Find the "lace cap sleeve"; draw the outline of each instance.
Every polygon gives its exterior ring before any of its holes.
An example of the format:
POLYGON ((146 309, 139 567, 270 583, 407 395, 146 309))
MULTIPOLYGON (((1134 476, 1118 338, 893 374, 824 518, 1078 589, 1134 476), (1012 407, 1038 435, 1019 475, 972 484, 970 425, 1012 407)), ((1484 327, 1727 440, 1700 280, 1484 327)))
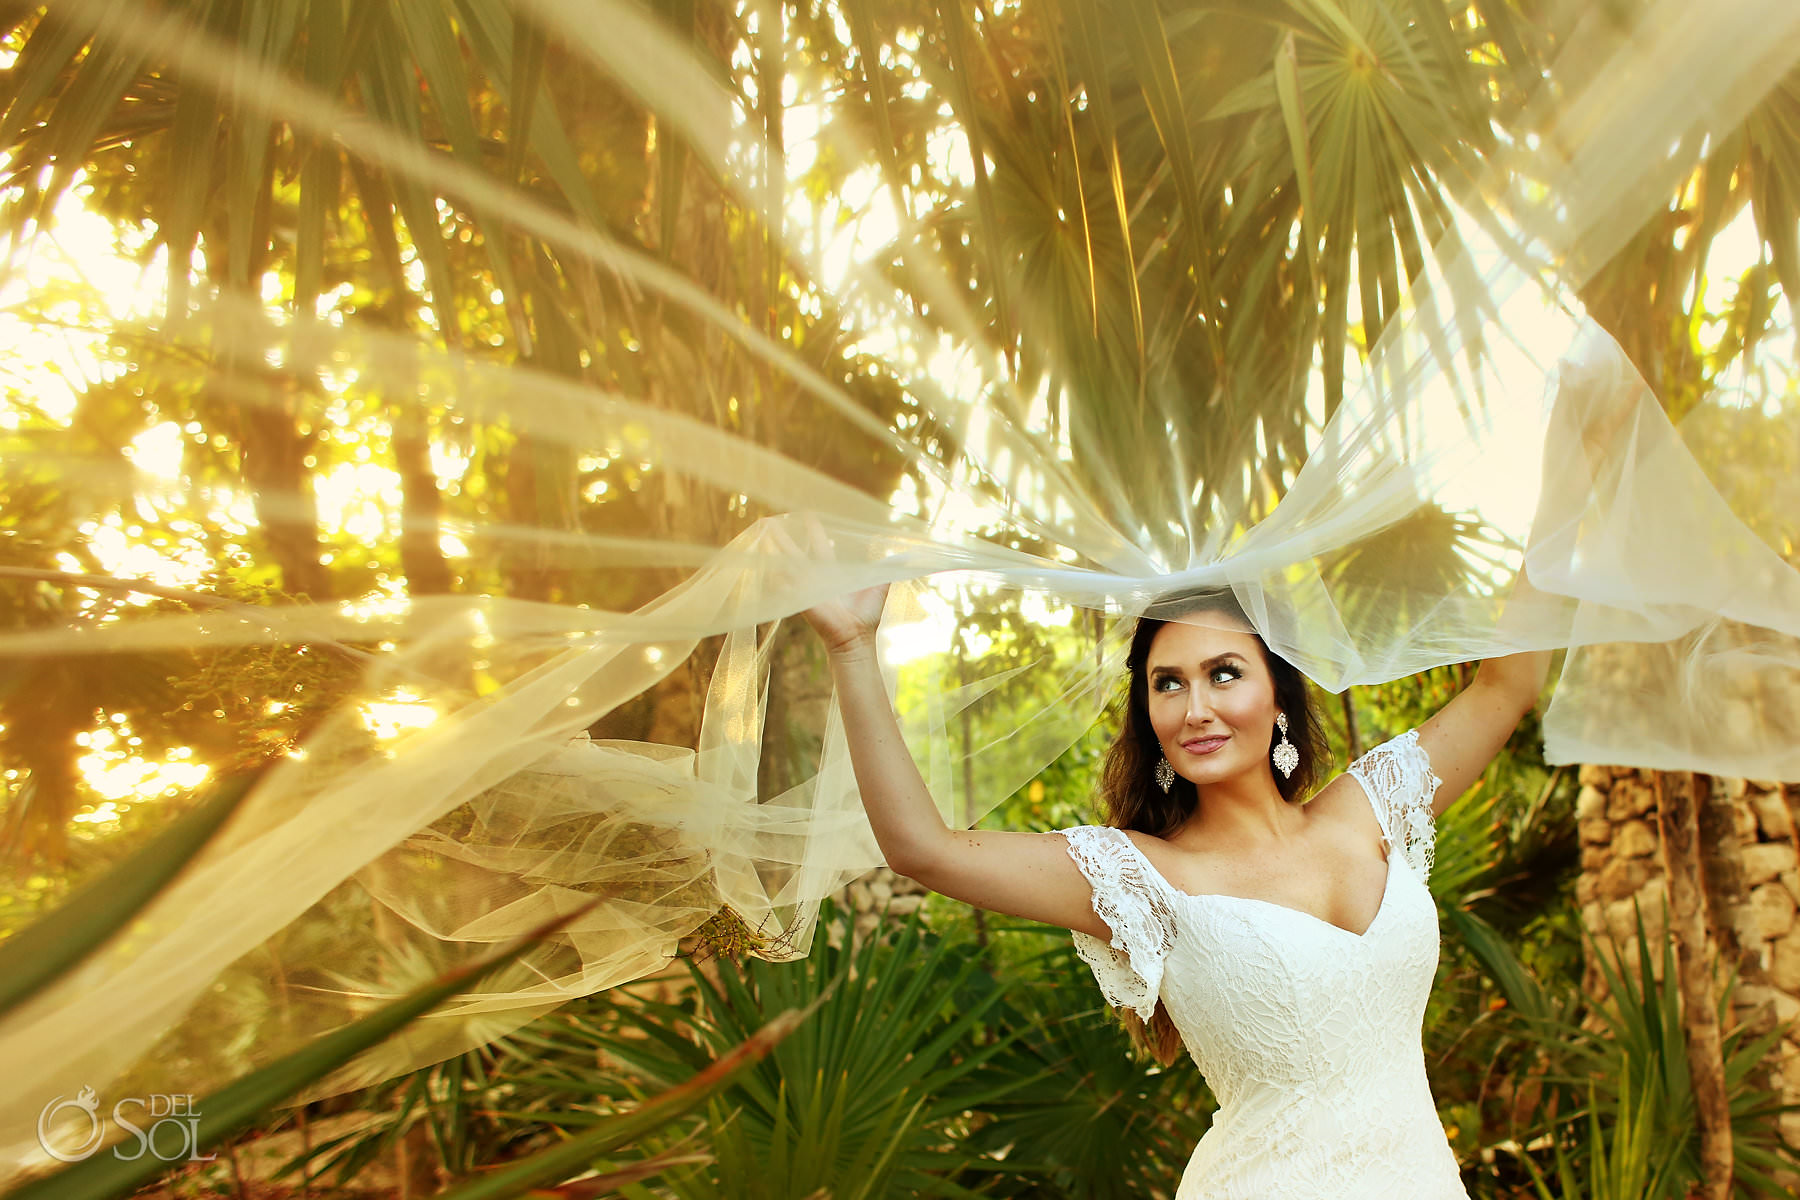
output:
POLYGON ((1408 864, 1423 878, 1429 876, 1435 848, 1435 827, 1431 804, 1442 781, 1433 771, 1427 752, 1418 743, 1416 730, 1410 730, 1368 751, 1348 767, 1348 773, 1359 781, 1391 846, 1397 848, 1408 864))
POLYGON ((1109 827, 1081 826, 1060 830, 1068 842, 1068 852, 1092 887, 1092 908, 1112 931, 1111 943, 1077 930, 1073 935, 1075 949, 1092 970, 1107 1002, 1116 1007, 1130 1007, 1146 1023, 1152 1017, 1157 1003, 1165 960, 1174 944, 1176 926, 1173 907, 1162 883, 1151 875, 1124 830, 1109 827))

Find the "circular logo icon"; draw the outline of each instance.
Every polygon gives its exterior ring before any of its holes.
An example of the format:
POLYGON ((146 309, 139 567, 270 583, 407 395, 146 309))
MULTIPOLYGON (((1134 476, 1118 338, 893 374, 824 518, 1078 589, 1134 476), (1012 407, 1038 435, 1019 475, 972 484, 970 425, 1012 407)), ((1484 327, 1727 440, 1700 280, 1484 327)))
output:
POLYGON ((98 1114, 99 1100, 93 1088, 84 1086, 74 1099, 56 1098, 40 1112, 37 1128, 40 1147, 53 1158, 66 1163, 82 1161, 93 1154, 99 1147, 104 1135, 103 1124, 98 1114), (87 1139, 78 1150, 72 1152, 59 1149, 52 1144, 50 1125, 58 1112, 71 1108, 85 1114, 89 1129, 87 1139))

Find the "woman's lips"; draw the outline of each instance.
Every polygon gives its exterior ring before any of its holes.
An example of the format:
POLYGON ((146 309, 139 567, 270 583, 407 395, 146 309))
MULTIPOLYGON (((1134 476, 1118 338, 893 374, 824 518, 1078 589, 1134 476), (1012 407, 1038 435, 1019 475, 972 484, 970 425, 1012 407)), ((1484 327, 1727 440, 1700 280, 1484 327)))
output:
POLYGON ((1229 739, 1225 736, 1209 736, 1189 740, 1182 743, 1183 748, 1193 754, 1200 755, 1210 754, 1224 746, 1229 739))

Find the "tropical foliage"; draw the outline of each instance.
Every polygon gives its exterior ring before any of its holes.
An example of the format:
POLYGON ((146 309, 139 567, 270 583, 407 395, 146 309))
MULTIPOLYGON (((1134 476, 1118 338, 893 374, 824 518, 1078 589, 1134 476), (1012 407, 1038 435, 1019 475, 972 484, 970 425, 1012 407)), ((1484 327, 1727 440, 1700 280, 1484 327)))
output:
MULTIPOLYGON (((194 858, 247 794, 249 780, 236 780, 105 876, 81 889, 65 904, 0 947, 0 971, 7 983, 0 995, 0 1014, 28 1002, 128 928, 162 887, 194 858)), ((194 1156, 258 1122, 345 1063, 518 956, 536 940, 552 932, 578 913, 550 923, 532 936, 477 963, 456 969, 365 1017, 239 1079, 196 1103, 187 1145, 194 1156)), ((701 1103, 788 1036, 806 1014, 791 1009, 779 1013, 660 1091, 606 1120, 591 1123, 579 1136, 516 1162, 459 1191, 464 1200, 512 1197, 544 1181, 557 1181, 618 1146, 631 1144, 701 1103)), ((128 1194, 168 1171, 167 1160, 141 1150, 135 1154, 102 1154, 78 1158, 61 1170, 35 1179, 7 1194, 31 1200, 91 1200, 128 1194)))
MULTIPOLYGON (((399 1119, 431 1120, 431 1112, 469 1118, 463 1142, 517 1151, 554 1131, 576 1137, 614 1109, 630 1110, 642 1093, 688 1077, 744 1029, 762 1028, 772 1011, 817 1011, 758 1068, 718 1094, 708 1109, 595 1164, 606 1175, 690 1155, 700 1161, 662 1171, 655 1184, 622 1189, 632 1197, 926 1196, 1141 1196, 1168 1190, 1206 1124, 1212 1105, 1197 1074, 1133 1060, 1122 1032, 1100 1006, 1065 938, 1011 923, 997 925, 985 950, 963 933, 936 934, 914 922, 893 922, 862 944, 828 908, 815 953, 795 965, 691 963, 691 985, 672 1001, 629 988, 571 1005, 510 1038, 481 1073, 434 1071, 439 1099, 399 1119)), ((393 1122, 384 1118, 357 1137, 317 1149, 313 1157, 321 1172, 393 1137, 393 1122)), ((412 1089, 409 1081, 380 1092, 383 1099, 412 1089)), ((402 1105, 369 1104, 393 1118, 402 1105)))
MULTIPOLYGON (((19 381, 0 410, 0 630, 91 628, 157 613, 486 592, 629 609, 681 577, 681 569, 616 573, 583 537, 713 543, 759 514, 742 496, 710 493, 635 444, 577 454, 529 418, 461 397, 444 356, 540 372, 730 430, 883 500, 924 507, 939 498, 916 464, 856 433, 871 422, 950 462, 956 441, 896 379, 870 326, 899 310, 997 368, 1098 462, 1145 466, 1078 480, 1115 517, 1176 497, 1245 522, 1268 510, 1494 154, 1575 26, 1517 0, 1052 0, 981 4, 674 0, 583 7, 551 0, 62 0, 0 4, 0 230, 13 250, 19 381), (640 64, 678 79, 695 62, 733 98, 720 130, 653 106, 585 40, 646 15, 691 57, 640 64), (157 273, 147 300, 116 281, 29 269, 61 235, 157 273), (889 296, 816 273, 797 240, 865 222, 879 232, 857 250, 889 296), (280 352, 314 322, 381 354, 379 371, 280 352), (843 390, 851 412, 799 405, 802 368, 843 390), (246 297, 259 315, 257 355, 218 300, 246 297), (676 297, 696 292, 750 332, 733 339, 676 297), (759 338, 792 356, 785 373, 748 349, 759 338), (71 357, 31 349, 48 332, 76 347, 71 357)), ((586 1172, 638 1195, 809 1194, 1154 1195, 1169 1188, 1209 1106, 1197 1077, 1132 1062, 1065 948, 934 905, 923 923, 786 966, 708 961, 679 996, 606 995, 546 1018, 504 1043, 361 1095, 371 1126, 314 1156, 346 1179, 418 1128, 433 1131, 444 1177, 466 1181, 501 1159, 538 1164, 493 1184, 518 1189, 586 1172), (650 1128, 620 1123, 788 1008, 818 1008, 769 1060, 684 1095, 709 1106, 650 1128)), ((1445 820, 1434 884, 1450 936, 1427 1024, 1427 1050, 1451 1137, 1478 1195, 1627 1194, 1691 1179, 1676 1001, 1649 957, 1615 981, 1616 1008, 1590 1014, 1580 1001, 1571 782, 1534 759, 1530 728, 1445 820)), ((151 896, 208 820, 198 783, 278 761, 359 685, 375 641, 187 654, 0 658, 0 933, 10 954, 0 980, 25 995, 125 913, 92 902, 151 896)), ((1677 417, 1730 372, 1768 372, 1800 284, 1800 75, 1777 86, 1583 290, 1677 417), (1722 271, 1730 230, 1754 249, 1722 271)), ((1449 668, 1331 704, 1344 752, 1415 724, 1462 681, 1449 668)), ((1084 820, 1100 729, 990 819, 1040 829, 1084 820)), ((607 717, 595 734, 690 743, 704 665, 607 717)), ((1776 1170, 1768 1102, 1750 1069, 1764 1041, 1731 1041, 1744 1180, 1776 1170)), ((965 632, 1022 664, 1056 653, 1054 624, 971 594, 965 632)), ((1751 452, 1780 468, 1793 421, 1791 384, 1768 408, 1708 427, 1715 460, 1751 452)), ((1397 533, 1418 570, 1462 570, 1465 533, 1449 518, 1397 533)), ((1728 480, 1792 550, 1784 496, 1749 492, 1778 468, 1728 480)), ((771 657, 799 697, 818 666, 803 645, 778 641, 771 657)), ((232 1111, 267 1126, 299 1076, 232 1111)), ((806 724, 797 699, 770 712, 772 739, 806 724)), ((1004 479, 961 478, 973 495, 1004 492, 1004 479)))
MULTIPOLYGON (((1559 1012, 1524 1019, 1521 1031, 1543 1056, 1546 1081, 1561 1089, 1562 1111, 1573 1115, 1555 1137, 1557 1169, 1563 1175, 1583 1157, 1569 1150, 1568 1137, 1578 1140, 1591 1181, 1587 1195, 1684 1196, 1704 1175, 1698 1149, 1697 1106, 1683 1044, 1683 1026, 1673 945, 1653 949, 1640 920, 1631 953, 1596 950, 1595 957, 1608 986, 1609 1002, 1592 1008, 1587 1023, 1576 1022, 1580 1007, 1574 996, 1560 997, 1559 1012)), ((1772 1119, 1782 1107, 1755 1075, 1782 1033, 1779 1029, 1755 1037, 1741 1025, 1726 1032, 1724 1050, 1733 1131, 1734 1173, 1739 1194, 1776 1197, 1788 1194, 1782 1173, 1792 1171, 1796 1156, 1774 1135, 1772 1119)), ((1720 997, 1720 1020, 1726 1024, 1730 989, 1720 997)))

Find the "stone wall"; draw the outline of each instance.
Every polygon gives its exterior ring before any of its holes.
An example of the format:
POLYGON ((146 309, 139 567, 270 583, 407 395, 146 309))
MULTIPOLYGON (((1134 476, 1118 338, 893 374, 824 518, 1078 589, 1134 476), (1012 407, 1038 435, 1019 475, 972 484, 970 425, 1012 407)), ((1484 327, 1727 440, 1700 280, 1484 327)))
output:
MULTIPOLYGON (((1728 816, 1708 841, 1708 922, 1717 939, 1736 949, 1739 981, 1731 1020, 1764 1027, 1773 1021, 1789 1027, 1768 1065, 1769 1077, 1790 1104, 1800 1104, 1800 846, 1795 838, 1800 789, 1769 782, 1714 779, 1711 809, 1728 816)), ((1595 942, 1635 964, 1636 915, 1640 912, 1653 949, 1659 951, 1667 934, 1667 900, 1657 824, 1654 774, 1636 769, 1583 766, 1578 811, 1582 872, 1576 889, 1584 926, 1595 942)), ((1782 1134, 1789 1144, 1800 1149, 1800 1112, 1782 1117, 1782 1134)), ((1588 995, 1602 997, 1606 990, 1597 965, 1590 960, 1585 982, 1588 995)))
POLYGON ((877 867, 833 894, 831 898, 840 908, 854 913, 854 926, 857 938, 861 940, 874 930, 885 912, 889 918, 897 922, 908 918, 923 904, 928 891, 924 886, 885 867, 877 867))

